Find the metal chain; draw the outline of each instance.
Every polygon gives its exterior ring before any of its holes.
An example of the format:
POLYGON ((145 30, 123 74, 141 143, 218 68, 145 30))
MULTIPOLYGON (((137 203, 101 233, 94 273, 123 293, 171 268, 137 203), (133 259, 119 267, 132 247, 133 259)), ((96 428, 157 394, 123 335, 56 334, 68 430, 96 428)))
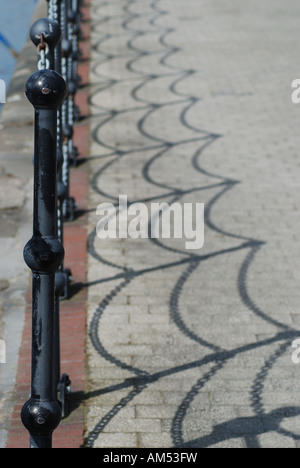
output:
POLYGON ((44 42, 44 37, 41 33, 40 40, 40 42, 37 47, 38 55, 40 58, 37 65, 39 71, 40 70, 50 68, 50 62, 47 58, 47 55, 49 51, 49 47, 48 47, 47 43, 44 42))
POLYGON ((58 17, 58 7, 57 0, 51 0, 49 1, 48 12, 48 18, 53 20, 57 21, 58 17))

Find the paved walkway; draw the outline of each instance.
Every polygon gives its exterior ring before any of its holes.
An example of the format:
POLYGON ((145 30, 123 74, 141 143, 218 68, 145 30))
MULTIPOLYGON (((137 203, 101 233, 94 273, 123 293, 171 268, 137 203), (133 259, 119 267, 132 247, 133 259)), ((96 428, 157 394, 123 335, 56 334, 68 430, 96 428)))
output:
MULTIPOLYGON (((299 448, 300 432, 299 365, 292 362, 292 341, 300 336, 299 287, 300 222, 299 107, 291 102, 292 81, 299 76, 299 2, 295 0, 280 1, 210 0, 91 0, 91 49, 89 68, 89 116, 77 130, 77 139, 84 145, 88 122, 90 147, 87 164, 73 170, 73 186, 80 208, 87 209, 87 214, 73 225, 78 237, 68 228, 68 241, 74 240, 68 258, 73 259, 74 279, 86 286, 73 301, 87 301, 87 335, 81 322, 74 330, 86 339, 86 373, 84 386, 77 361, 80 384, 70 374, 78 399, 76 405, 85 410, 85 431, 81 440, 85 447, 168 448, 172 447, 299 448), (149 208, 152 203, 205 203, 205 241, 202 250, 185 250, 185 239, 100 239, 94 230, 100 218, 95 211, 100 203, 118 204, 120 195, 127 195, 129 206, 138 201, 149 208), (76 276, 76 242, 83 242, 85 225, 88 239, 87 278, 76 276), (88 171, 88 201, 82 199, 80 176, 88 171)), ((67 437, 75 427, 66 421, 60 430, 67 437)), ((70 347, 81 338, 72 334, 70 347)), ((71 302, 65 306, 69 316, 73 306, 71 302)), ((79 446, 77 432, 72 446, 79 446)), ((117 211, 116 220, 124 213, 117 211)))
POLYGON ((92 2, 91 112, 90 221, 88 310, 89 336, 88 342, 89 386, 92 397, 88 399, 86 446, 94 447, 296 447, 300 436, 299 369, 291 360, 293 338, 300 336, 299 293, 299 230, 300 224, 299 107, 291 103, 291 82, 299 75, 299 3, 295 0, 288 0, 283 7, 279 0, 250 2, 234 0, 225 2, 201 0, 112 0, 108 2, 92 2), (100 240, 95 234, 97 205, 104 202, 118 203, 119 194, 127 195, 129 202, 206 203, 205 247, 198 251, 185 251, 184 240, 114 239, 100 240))

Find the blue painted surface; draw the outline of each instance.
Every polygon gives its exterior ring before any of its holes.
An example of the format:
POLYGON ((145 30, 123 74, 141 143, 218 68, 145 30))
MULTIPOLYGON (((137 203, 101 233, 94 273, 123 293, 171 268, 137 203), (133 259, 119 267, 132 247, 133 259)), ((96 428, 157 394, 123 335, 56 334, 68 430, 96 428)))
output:
POLYGON ((4 80, 7 88, 8 88, 16 63, 16 59, 11 52, 9 46, 17 52, 20 52, 28 37, 29 28, 31 24, 32 17, 38 0, 0 0, 0 79, 4 80))

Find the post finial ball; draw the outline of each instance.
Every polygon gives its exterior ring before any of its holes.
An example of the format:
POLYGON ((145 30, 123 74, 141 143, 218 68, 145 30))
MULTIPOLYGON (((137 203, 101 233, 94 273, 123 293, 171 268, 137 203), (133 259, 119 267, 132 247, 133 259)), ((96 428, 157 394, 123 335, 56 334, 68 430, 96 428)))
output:
POLYGON ((26 96, 33 106, 37 108, 58 108, 65 98, 67 93, 67 89, 65 81, 62 76, 53 70, 46 69, 44 70, 40 70, 31 75, 26 84, 26 96))

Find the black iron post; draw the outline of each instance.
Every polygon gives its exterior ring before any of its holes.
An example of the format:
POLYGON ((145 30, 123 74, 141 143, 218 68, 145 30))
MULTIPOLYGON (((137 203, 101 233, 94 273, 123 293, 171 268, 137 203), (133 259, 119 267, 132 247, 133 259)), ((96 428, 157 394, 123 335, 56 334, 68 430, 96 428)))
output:
MULTIPOLYGON (((33 42, 37 46, 39 60, 38 61, 39 66, 45 68, 49 67, 61 74, 61 32, 59 24, 60 18, 60 0, 50 0, 48 7, 48 15, 52 16, 48 18, 43 18, 35 22, 31 28, 30 35, 33 42), (41 54, 43 48, 45 52, 46 61, 41 54)), ((67 415, 70 392, 70 386, 71 382, 67 374, 60 375, 60 308, 59 304, 61 299, 67 299, 69 296, 69 289, 72 278, 71 270, 64 268, 63 262, 55 275, 55 306, 56 310, 55 317, 54 358, 54 390, 61 405, 63 419, 67 415)), ((68 195, 66 186, 62 181, 62 168, 63 164, 62 141, 62 130, 61 105, 57 113, 57 172, 58 176, 57 195, 57 207, 58 237, 64 246, 64 241, 63 230, 64 232, 63 204, 68 195)))
POLYGON ((35 108, 35 123, 34 136, 35 140, 34 167, 34 193, 33 236, 24 249, 24 260, 32 272, 32 358, 31 391, 29 400, 24 404, 21 414, 22 421, 30 434, 30 448, 52 448, 52 433, 61 421, 61 409, 54 393, 53 373, 54 365, 54 331, 55 309, 55 274, 59 268, 64 258, 64 250, 57 233, 57 111, 66 94, 66 85, 64 79, 56 72, 48 69, 38 71, 29 78, 26 85, 26 94, 28 99, 35 108))
MULTIPOLYGON (((57 1, 51 0, 51 9, 53 18, 42 18, 36 21, 32 26, 30 32, 30 36, 32 41, 37 48, 38 56, 38 65, 39 69, 55 69, 59 74, 60 68, 60 47, 61 31, 57 20, 59 19, 59 9, 57 6, 57 1)), ((53 385, 62 409, 62 417, 65 417, 67 412, 66 407, 67 400, 70 392, 69 389, 70 381, 68 376, 64 374, 61 379, 60 374, 60 299, 68 297, 69 291, 69 285, 71 278, 71 273, 69 269, 64 270, 63 262, 55 275, 55 321, 54 352, 54 378, 53 385)), ((58 176, 57 197, 57 210, 58 236, 63 246, 63 215, 62 211, 63 203, 67 195, 67 190, 62 181, 61 172, 63 161, 62 150, 61 105, 57 113, 57 172, 58 176)))

